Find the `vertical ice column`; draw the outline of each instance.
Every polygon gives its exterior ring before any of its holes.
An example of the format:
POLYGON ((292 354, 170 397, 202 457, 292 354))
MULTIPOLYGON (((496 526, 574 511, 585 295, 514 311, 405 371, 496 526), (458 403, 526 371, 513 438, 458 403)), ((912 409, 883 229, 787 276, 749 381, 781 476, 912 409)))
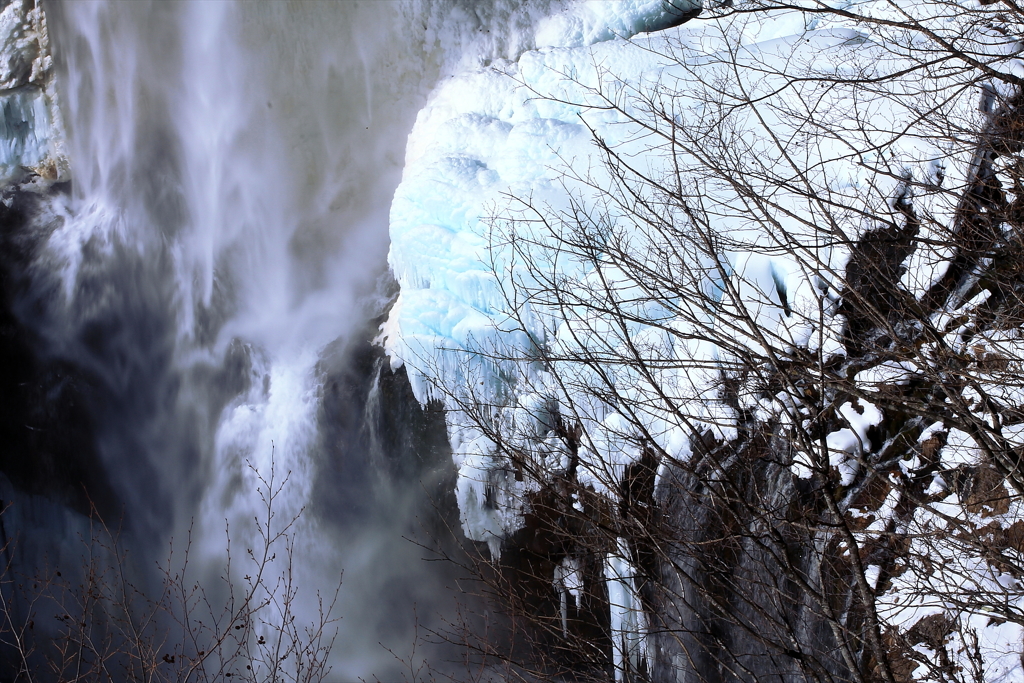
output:
POLYGON ((615 681, 620 682, 628 681, 647 664, 646 621, 636 588, 636 570, 629 558, 629 551, 626 539, 618 538, 616 552, 608 554, 605 564, 605 570, 610 608, 611 624, 611 635, 613 643, 613 662, 615 670, 615 681))

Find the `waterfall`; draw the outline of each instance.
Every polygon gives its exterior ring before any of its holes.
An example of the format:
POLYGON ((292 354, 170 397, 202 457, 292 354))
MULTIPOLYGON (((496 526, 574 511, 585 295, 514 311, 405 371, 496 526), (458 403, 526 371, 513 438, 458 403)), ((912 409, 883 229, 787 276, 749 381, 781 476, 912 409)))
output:
POLYGON ((275 513, 285 520, 301 513, 296 551, 300 617, 316 608, 316 590, 329 590, 341 570, 346 570, 338 614, 343 618, 334 657, 335 675, 347 678, 381 673, 392 657, 378 645, 410 646, 409 610, 417 602, 433 609, 445 595, 442 574, 427 575, 418 549, 402 539, 425 509, 423 483, 450 494, 454 484, 445 478, 443 434, 369 346, 381 308, 390 200, 403 169, 406 136, 439 77, 533 47, 535 23, 567 2, 437 1, 264 3, 135 1, 48 3, 72 183, 70 194, 52 199, 28 275, 35 307, 21 306, 20 323, 31 330, 38 355, 70 367, 82 381, 90 431, 77 435, 96 452, 95 465, 124 521, 133 550, 146 567, 191 533, 193 572, 214 583, 222 576, 226 527, 236 548, 252 544, 260 504, 256 476, 270 469, 291 474, 275 513))

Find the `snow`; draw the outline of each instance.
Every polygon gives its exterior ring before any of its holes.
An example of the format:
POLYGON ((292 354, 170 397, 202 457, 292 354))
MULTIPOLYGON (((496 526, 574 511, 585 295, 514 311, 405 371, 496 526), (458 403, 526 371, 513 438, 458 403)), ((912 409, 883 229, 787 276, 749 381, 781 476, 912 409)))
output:
POLYGON ((870 391, 878 391, 883 389, 888 385, 905 385, 913 378, 917 371, 913 364, 906 361, 885 361, 875 366, 858 372, 855 377, 857 383, 870 391))
POLYGON ((976 465, 979 455, 978 446, 973 437, 964 431, 954 428, 948 431, 946 442, 940 453, 943 464, 951 468, 961 465, 976 465))
POLYGON ((878 565, 873 564, 866 567, 864 574, 866 582, 872 589, 876 588, 881 569, 882 568, 878 565))
MULTIPOLYGON (((878 598, 878 613, 892 626, 908 628, 930 615, 944 615, 954 627, 946 638, 946 654, 958 665, 967 670, 980 664, 984 672, 984 681, 1000 683, 1019 680, 1024 673, 1021 655, 1021 646, 1024 630, 1020 624, 996 618, 995 610, 1017 612, 1024 606, 1024 595, 1017 579, 982 560, 973 545, 984 538, 970 539, 956 533, 974 527, 982 534, 986 524, 993 524, 991 517, 983 523, 952 493, 942 503, 918 509, 906 530, 913 543, 905 559, 916 570, 897 572, 892 578, 892 586, 878 598), (972 594, 985 596, 992 603, 976 602, 968 607, 959 600, 972 594), (948 529, 949 535, 936 534, 936 529, 948 529)), ((1020 519, 1019 501, 1006 513, 996 518, 1005 527, 1012 521, 1020 519)), ((933 662, 938 662, 938 655, 929 647, 920 644, 916 649, 933 662)), ((916 673, 920 678, 927 678, 927 668, 922 664, 916 673)), ((1017 551, 1009 549, 1010 556, 1020 556, 1017 551)))

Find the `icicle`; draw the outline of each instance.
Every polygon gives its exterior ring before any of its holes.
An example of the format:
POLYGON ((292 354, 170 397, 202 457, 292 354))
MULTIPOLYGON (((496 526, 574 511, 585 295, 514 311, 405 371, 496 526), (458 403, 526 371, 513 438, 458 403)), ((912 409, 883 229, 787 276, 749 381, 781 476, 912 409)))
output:
POLYGON ((580 597, 583 589, 582 573, 578 560, 567 556, 555 567, 553 583, 560 596, 560 604, 563 638, 568 638, 568 597, 571 593, 578 610, 580 597))
POLYGON ((560 599, 560 611, 563 635, 563 639, 568 639, 568 620, 567 597, 567 592, 563 587, 559 587, 560 599))

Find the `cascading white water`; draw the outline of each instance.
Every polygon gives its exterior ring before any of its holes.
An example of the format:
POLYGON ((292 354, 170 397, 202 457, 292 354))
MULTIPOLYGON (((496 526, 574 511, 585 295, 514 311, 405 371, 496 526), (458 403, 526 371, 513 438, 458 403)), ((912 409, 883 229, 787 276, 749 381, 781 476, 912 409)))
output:
MULTIPOLYGON (((100 454, 133 530, 156 551, 193 526, 194 561, 216 578, 224 550, 225 519, 237 546, 251 545, 253 515, 260 507, 253 470, 266 473, 272 458, 278 471, 292 472, 276 513, 286 519, 330 495, 318 482, 325 348, 343 346, 363 330, 374 305, 373 281, 384 268, 390 198, 400 178, 406 137, 435 80, 458 68, 516 54, 531 46, 534 23, 568 0, 528 3, 509 0, 398 0, 386 2, 68 2, 51 7, 74 192, 65 224, 49 238, 48 250, 64 282, 65 302, 56 306, 45 331, 57 354, 72 360, 107 386, 110 400, 95 406, 100 454)), ((417 551, 401 540, 404 508, 398 504, 388 518, 350 519, 341 527, 308 512, 302 519, 297 570, 309 610, 342 568, 347 571, 339 613, 344 619, 334 656, 336 674, 345 678, 375 672, 383 657, 380 594, 388 585, 419 586, 404 593, 428 601, 435 586, 417 570, 417 551)))

